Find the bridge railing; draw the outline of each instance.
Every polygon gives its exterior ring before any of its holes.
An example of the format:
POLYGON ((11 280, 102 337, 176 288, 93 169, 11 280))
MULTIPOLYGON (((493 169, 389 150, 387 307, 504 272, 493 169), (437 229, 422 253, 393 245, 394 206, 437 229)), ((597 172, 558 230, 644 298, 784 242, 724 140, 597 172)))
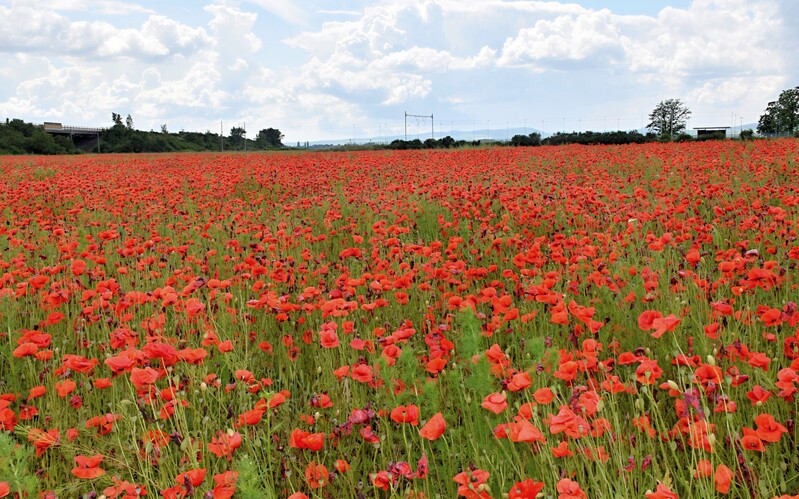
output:
POLYGON ((52 131, 75 132, 101 132, 107 130, 107 128, 91 127, 79 126, 75 126, 63 125, 65 126, 56 127, 54 126, 50 127, 46 126, 44 127, 45 131, 52 131))

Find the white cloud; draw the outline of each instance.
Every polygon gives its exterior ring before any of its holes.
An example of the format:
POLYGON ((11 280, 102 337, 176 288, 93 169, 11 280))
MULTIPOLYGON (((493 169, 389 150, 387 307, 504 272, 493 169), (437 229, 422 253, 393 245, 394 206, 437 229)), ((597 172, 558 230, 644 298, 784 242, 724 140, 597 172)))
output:
POLYGON ((454 70, 470 70, 488 67, 494 64, 496 51, 486 46, 475 56, 463 58, 457 57, 446 51, 425 47, 414 47, 404 50, 393 52, 370 63, 370 69, 389 70, 396 68, 413 68, 427 72, 454 70))
POLYGON ((26 5, 15 5, 10 8, 0 7, 0 52, 33 52, 81 57, 114 58, 124 57, 137 58, 161 58, 174 54, 189 53, 211 45, 212 41, 203 28, 193 28, 162 16, 152 15, 144 23, 140 29, 120 29, 105 21, 72 21, 68 18, 51 10, 36 8, 26 5))
POLYGON ((617 29, 614 17, 608 9, 599 11, 587 11, 573 16, 561 15, 552 20, 539 20, 532 27, 521 29, 516 37, 507 39, 502 49, 502 55, 498 63, 505 66, 523 65, 542 61, 583 60, 609 49, 620 48, 620 35, 617 29))
POLYGON ((625 49, 628 54, 630 69, 635 72, 648 72, 674 76, 681 79, 693 76, 700 78, 717 76, 721 73, 748 75, 779 72, 785 63, 780 51, 774 50, 770 38, 781 29, 782 24, 771 1, 747 2, 740 0, 695 0, 690 9, 665 8, 661 11, 657 18, 642 20, 636 37, 626 40, 625 49))
POLYGON ((702 85, 690 91, 687 95, 687 100, 705 105, 732 104, 740 103, 753 97, 752 88, 758 89, 758 94, 754 94, 757 101, 752 104, 760 103, 759 92, 777 96, 786 84, 786 79, 781 76, 764 76, 762 77, 740 77, 724 78, 708 81, 702 85))
POLYGON ((789 55, 799 35, 789 18, 799 12, 793 0, 694 0, 689 8, 663 8, 656 16, 627 15, 554 1, 518 0, 400 0, 350 4, 321 2, 328 9, 310 10, 295 0, 215 0, 184 18, 173 5, 158 14, 138 5, 114 0, 45 0, 37 3, 19 0, 0 7, 0 116, 18 116, 35 121, 51 117, 72 121, 106 123, 111 111, 134 114, 137 126, 205 129, 210 120, 244 120, 251 126, 279 126, 311 139, 313 129, 323 136, 340 127, 363 127, 401 113, 402 107, 423 109, 451 119, 505 121, 519 116, 560 123, 564 115, 574 122, 584 112, 582 123, 605 127, 606 116, 618 116, 620 106, 633 106, 631 122, 637 124, 646 107, 668 97, 681 97, 699 113, 755 114, 785 86, 793 86, 799 74, 799 60, 789 55), (128 13, 130 18, 94 15, 104 9, 128 13), (524 95, 538 95, 535 106, 518 98, 524 95), (604 99, 583 98, 601 87, 604 99))

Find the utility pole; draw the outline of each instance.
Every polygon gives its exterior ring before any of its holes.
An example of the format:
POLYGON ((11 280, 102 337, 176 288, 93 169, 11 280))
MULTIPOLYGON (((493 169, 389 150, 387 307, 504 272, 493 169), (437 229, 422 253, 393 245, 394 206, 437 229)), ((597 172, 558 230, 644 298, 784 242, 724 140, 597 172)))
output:
MULTIPOLYGON (((405 140, 407 141, 407 117, 418 118, 431 118, 431 138, 434 138, 434 116, 431 112, 431 115, 422 115, 410 114, 406 112, 404 113, 405 117, 405 140)), ((419 129, 418 127, 419 123, 417 119, 417 139, 419 134, 419 129)))

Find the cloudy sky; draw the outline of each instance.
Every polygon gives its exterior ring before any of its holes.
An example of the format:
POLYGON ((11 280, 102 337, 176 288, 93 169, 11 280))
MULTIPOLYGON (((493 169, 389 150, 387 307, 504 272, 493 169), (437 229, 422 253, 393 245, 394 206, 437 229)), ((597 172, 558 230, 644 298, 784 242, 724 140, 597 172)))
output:
MULTIPOLYGON (((59 121, 65 124, 107 126, 112 112, 132 115, 136 128, 205 131, 245 124, 251 138, 260 128, 279 127, 288 141, 395 135, 403 131, 405 113, 434 115, 437 136, 455 130, 492 129, 492 136, 504 138, 505 129, 527 126, 547 131, 639 128, 657 102, 672 97, 683 99, 694 113, 688 126, 728 126, 754 122, 781 90, 799 85, 799 3, 795 0, 580 0, 572 2, 517 0, 251 0, 161 1, 81 0, 0 0, 0 117, 17 117, 31 122, 59 121)), ((410 119, 410 133, 428 131, 429 121, 410 119)))

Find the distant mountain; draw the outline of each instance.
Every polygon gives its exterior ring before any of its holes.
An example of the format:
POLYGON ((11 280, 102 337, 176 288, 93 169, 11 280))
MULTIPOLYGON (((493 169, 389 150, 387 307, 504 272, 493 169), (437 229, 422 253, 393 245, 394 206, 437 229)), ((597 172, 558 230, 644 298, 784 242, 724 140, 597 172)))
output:
MULTIPOLYGON (((488 140, 499 141, 504 141, 509 140, 515 135, 528 135, 534 132, 540 133, 543 138, 553 134, 548 132, 544 132, 532 127, 520 128, 501 128, 466 130, 444 130, 435 132, 435 139, 440 139, 446 136, 451 136, 454 140, 477 141, 477 140, 484 141, 488 140)), ((398 135, 370 137, 360 137, 341 139, 318 140, 309 142, 309 146, 340 145, 354 144, 359 145, 373 143, 383 143, 387 144, 395 140, 404 140, 406 136, 402 135, 398 135)), ((407 140, 411 140, 418 139, 422 141, 431 138, 431 134, 412 134, 408 133, 407 140)), ((288 141, 286 145, 292 145, 288 141)))

